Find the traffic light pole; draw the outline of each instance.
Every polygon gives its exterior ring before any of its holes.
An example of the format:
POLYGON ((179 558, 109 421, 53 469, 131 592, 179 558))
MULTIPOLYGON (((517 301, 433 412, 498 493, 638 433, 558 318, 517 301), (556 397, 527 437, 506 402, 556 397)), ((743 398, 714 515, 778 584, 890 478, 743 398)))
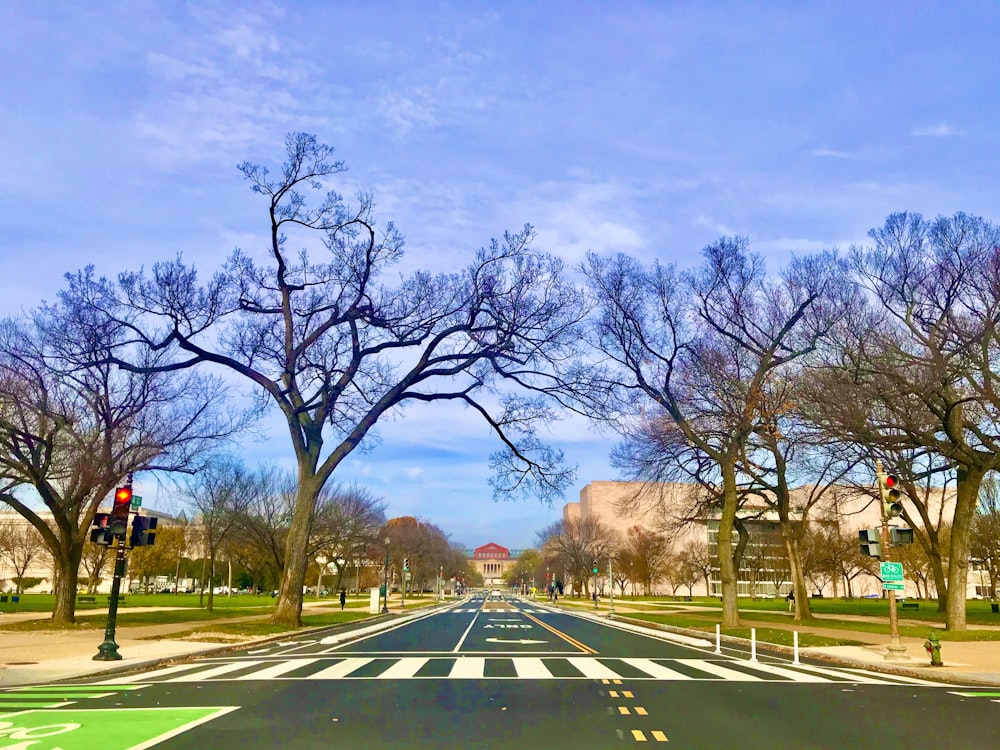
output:
MULTIPOLYGON (((909 661, 905 647, 901 644, 898 626, 898 615, 896 605, 896 590, 890 589, 888 593, 890 640, 885 659, 891 661, 909 661)), ((880 498, 879 506, 881 520, 880 533, 882 561, 891 563, 889 526, 884 504, 880 498)), ((877 471, 881 476, 882 470, 882 465, 880 461, 876 465, 877 471)))
POLYGON ((118 652, 118 646, 115 641, 116 622, 121 580, 124 575, 126 562, 125 551, 125 536, 117 536, 117 543, 114 573, 111 592, 109 599, 109 608, 104 640, 92 660, 105 661, 121 660, 123 657, 118 652))

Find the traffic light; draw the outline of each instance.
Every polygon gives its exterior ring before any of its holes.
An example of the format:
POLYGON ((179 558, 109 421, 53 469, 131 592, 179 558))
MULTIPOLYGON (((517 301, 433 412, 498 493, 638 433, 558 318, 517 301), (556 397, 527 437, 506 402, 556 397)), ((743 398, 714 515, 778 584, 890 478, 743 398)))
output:
POLYGON ((869 557, 880 558, 882 553, 881 548, 879 531, 876 529, 859 530, 860 550, 861 554, 869 557))
POLYGON ((117 489, 115 493, 111 514, 110 527, 111 533, 117 536, 122 536, 126 533, 130 508, 132 497, 132 491, 131 487, 125 486, 117 489))
POLYGON ((900 546, 912 544, 914 541, 914 532, 912 528, 902 528, 892 527, 889 529, 890 537, 890 546, 900 546))
POLYGON ((110 546, 114 541, 114 536, 109 528, 110 522, 110 514, 104 513, 99 513, 95 515, 93 523, 93 528, 90 535, 90 540, 92 543, 110 546))
POLYGON ((597 562, 596 559, 593 563, 592 569, 594 575, 597 575, 599 571, 597 562))
POLYGON ((404 572, 409 570, 409 562, 408 558, 404 558, 403 564, 403 568, 404 572))
POLYGON ((901 495, 898 485, 898 480, 895 475, 883 473, 878 474, 880 498, 881 500, 885 518, 892 518, 900 515, 903 509, 900 501, 901 495))
POLYGON ((136 515, 133 519, 130 540, 131 547, 147 546, 155 544, 155 531, 158 519, 156 517, 136 515))

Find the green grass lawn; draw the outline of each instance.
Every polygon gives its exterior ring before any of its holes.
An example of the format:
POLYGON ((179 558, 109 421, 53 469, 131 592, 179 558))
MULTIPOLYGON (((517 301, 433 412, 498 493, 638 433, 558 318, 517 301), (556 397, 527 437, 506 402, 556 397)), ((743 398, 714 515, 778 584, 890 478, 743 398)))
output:
MULTIPOLYGON (((217 634, 252 637, 261 637, 295 631, 295 629, 272 623, 266 620, 259 621, 239 622, 216 621, 201 627, 170 636, 177 639, 211 640, 211 634, 217 634)), ((370 617, 367 612, 347 611, 341 612, 338 608, 336 612, 306 615, 302 617, 303 627, 319 627, 351 622, 370 617)))
MULTIPOLYGON (((701 631, 709 635, 714 635, 717 620, 703 617, 668 614, 644 613, 628 614, 630 618, 701 631)), ((864 645, 864 642, 848 638, 830 637, 800 632, 799 643, 800 647, 864 645)), ((792 630, 766 628, 756 628, 756 636, 758 641, 792 647, 794 638, 792 630)), ((750 627, 722 628, 722 634, 750 639, 750 627)))

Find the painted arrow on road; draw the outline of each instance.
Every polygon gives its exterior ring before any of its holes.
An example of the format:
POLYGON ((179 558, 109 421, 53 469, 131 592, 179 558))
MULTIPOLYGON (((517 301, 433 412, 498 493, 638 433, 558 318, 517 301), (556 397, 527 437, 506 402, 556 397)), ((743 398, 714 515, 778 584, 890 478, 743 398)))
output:
POLYGON ((513 639, 491 638, 493 637, 484 639, 488 642, 501 643, 526 644, 540 644, 548 642, 543 640, 517 639, 513 639))

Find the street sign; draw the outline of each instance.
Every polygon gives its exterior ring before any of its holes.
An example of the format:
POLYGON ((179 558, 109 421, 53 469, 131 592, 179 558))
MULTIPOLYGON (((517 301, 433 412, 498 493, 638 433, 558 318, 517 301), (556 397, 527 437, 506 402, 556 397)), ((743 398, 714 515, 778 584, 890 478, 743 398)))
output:
POLYGON ((404 571, 404 580, 408 581, 411 580, 411 572, 409 571, 404 571))
POLYGON ((140 508, 142 501, 142 497, 133 495, 131 499, 131 509, 136 510, 140 508))
POLYGON ((904 579, 903 574, 903 568, 902 563, 894 562, 886 562, 882 561, 880 565, 881 578, 884 583, 889 582, 902 583, 904 579))
POLYGON ((903 591, 905 587, 903 583, 899 582, 883 582, 883 590, 903 591))

